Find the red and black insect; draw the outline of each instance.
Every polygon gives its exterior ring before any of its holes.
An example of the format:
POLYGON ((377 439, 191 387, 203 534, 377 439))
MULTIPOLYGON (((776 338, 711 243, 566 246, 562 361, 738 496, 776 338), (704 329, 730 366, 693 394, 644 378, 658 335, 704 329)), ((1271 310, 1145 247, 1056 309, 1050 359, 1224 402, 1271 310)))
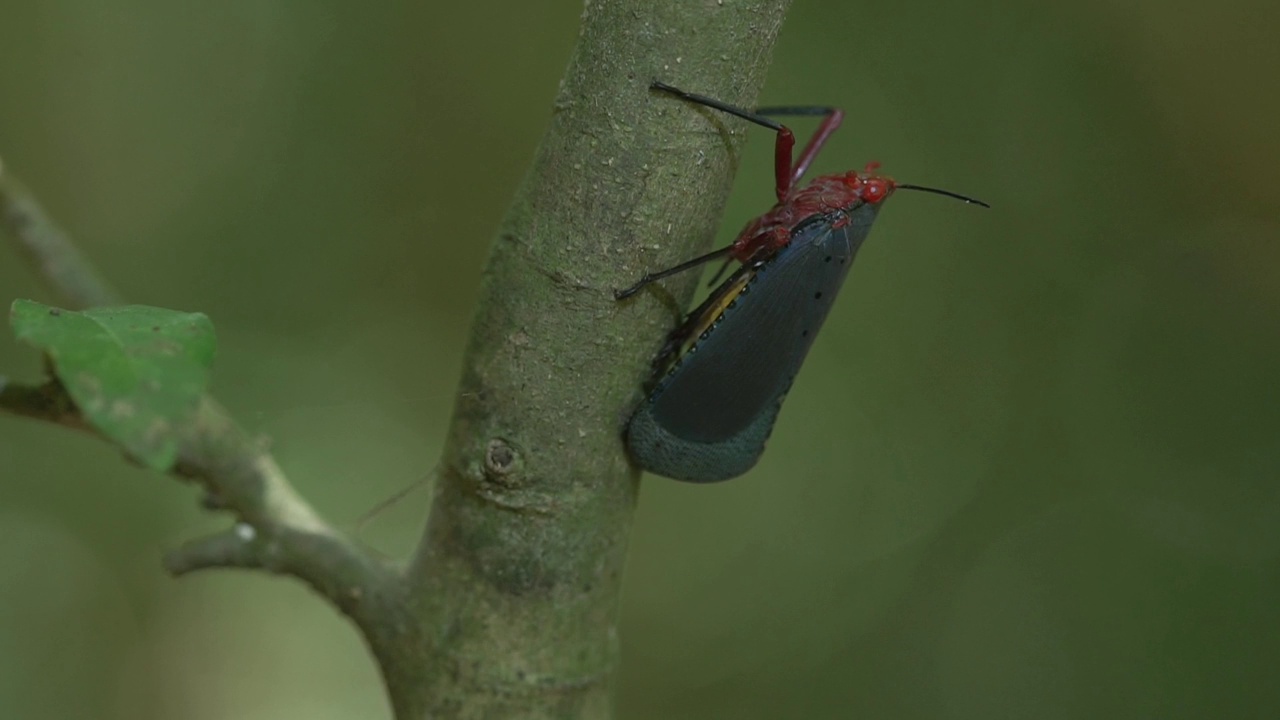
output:
POLYGON ((749 223, 732 244, 660 272, 645 275, 635 284, 614 294, 619 301, 656 281, 723 257, 742 264, 674 329, 654 362, 656 376, 649 393, 630 418, 625 436, 632 459, 645 470, 684 481, 707 482, 729 479, 749 470, 761 455, 783 401, 883 202, 900 188, 944 195, 988 208, 986 203, 949 191, 901 183, 877 173, 878 163, 870 163, 861 171, 821 176, 798 190, 797 185, 821 149, 843 120, 843 111, 828 107, 770 107, 751 112, 655 81, 652 88, 744 119, 777 132, 774 153, 777 202, 769 211, 749 223), (823 116, 817 130, 794 162, 795 135, 789 128, 771 119, 770 115, 823 116))

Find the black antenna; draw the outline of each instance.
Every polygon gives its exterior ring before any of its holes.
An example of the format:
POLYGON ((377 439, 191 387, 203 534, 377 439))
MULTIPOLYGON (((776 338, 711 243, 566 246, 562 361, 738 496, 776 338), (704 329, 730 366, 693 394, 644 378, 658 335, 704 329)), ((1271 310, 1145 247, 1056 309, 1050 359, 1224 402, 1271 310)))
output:
POLYGON ((937 194, 960 200, 968 204, 975 204, 990 209, 991 206, 987 203, 980 200, 949 191, 935 188, 906 184, 896 184, 896 188, 901 189, 915 190, 937 194))

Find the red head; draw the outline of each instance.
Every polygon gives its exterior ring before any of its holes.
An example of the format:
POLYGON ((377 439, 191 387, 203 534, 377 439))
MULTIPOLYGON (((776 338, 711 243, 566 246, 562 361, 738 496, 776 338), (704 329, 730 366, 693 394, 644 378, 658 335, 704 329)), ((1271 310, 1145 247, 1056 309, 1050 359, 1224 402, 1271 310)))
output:
POLYGON ((929 187, 899 183, 887 176, 875 173, 881 165, 877 162, 873 161, 868 163, 862 172, 851 171, 842 178, 845 185, 864 203, 873 204, 880 203, 899 189, 915 190, 952 197, 966 203, 989 207, 985 202, 949 191, 929 187))
POLYGON ((891 178, 876 172, 880 166, 879 162, 872 161, 867 164, 862 172, 851 171, 843 177, 843 182, 862 202, 870 204, 877 204, 888 198, 899 185, 891 178))

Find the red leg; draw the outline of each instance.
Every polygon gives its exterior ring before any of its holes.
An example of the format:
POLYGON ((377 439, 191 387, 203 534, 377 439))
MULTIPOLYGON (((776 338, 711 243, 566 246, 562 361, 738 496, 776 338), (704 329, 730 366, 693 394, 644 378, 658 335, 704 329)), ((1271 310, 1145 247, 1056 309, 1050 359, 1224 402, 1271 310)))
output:
POLYGON ((777 200, 780 204, 786 201, 797 178, 793 175, 792 166, 793 149, 795 144, 795 135, 787 126, 780 126, 775 143, 775 183, 777 200))
POLYGON ((651 88, 669 93, 688 101, 725 112, 770 129, 777 133, 775 144, 775 184, 778 203, 785 202, 794 186, 802 177, 825 143, 840 125, 844 116, 840 109, 822 106, 796 106, 761 108, 754 113, 705 96, 687 92, 656 81, 651 84, 651 88), (823 120, 793 166, 794 133, 786 126, 769 119, 765 115, 787 115, 824 116, 823 120))
POLYGON ((833 108, 825 117, 807 144, 793 168, 791 178, 792 183, 797 183, 803 176, 817 155, 830 137, 841 125, 844 115, 843 111, 833 108))
POLYGON ((775 146, 775 177, 779 202, 784 202, 794 185, 799 182, 831 135, 840 127, 844 116, 843 111, 837 108, 814 106, 800 106, 798 107, 775 107, 763 108, 757 111, 759 115, 820 115, 824 118, 796 161, 792 165, 792 156, 795 140, 793 132, 785 126, 779 126, 777 140, 775 146))

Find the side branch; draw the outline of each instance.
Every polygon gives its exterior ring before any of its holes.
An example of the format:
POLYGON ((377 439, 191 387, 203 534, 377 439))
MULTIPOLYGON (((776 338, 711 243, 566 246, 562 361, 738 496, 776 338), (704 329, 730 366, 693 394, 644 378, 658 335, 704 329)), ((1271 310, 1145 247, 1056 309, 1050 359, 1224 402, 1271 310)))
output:
POLYGON ((224 568, 254 569, 297 578, 328 599, 363 630, 380 661, 395 660, 399 653, 419 647, 399 581, 386 566, 362 552, 351 552, 351 543, 340 536, 308 532, 280 525, 260 529, 247 523, 239 523, 228 530, 191 541, 165 555, 163 562, 166 570, 176 577, 200 570, 224 568))
MULTIPOLYGON (((187 428, 173 475, 198 482, 206 491, 208 507, 233 512, 240 521, 231 529, 190 542, 168 553, 163 562, 168 571, 178 576, 206 568, 251 568, 298 577, 363 626, 377 619, 360 613, 360 599, 371 593, 383 593, 399 584, 398 573, 338 533, 294 490, 274 460, 240 430, 214 401, 206 399, 187 428)), ((73 403, 56 380, 35 387, 12 383, 0 376, 0 412, 44 421, 91 433, 95 430, 81 418, 73 403)))
MULTIPOLYGON (((178 460, 170 474, 199 483, 206 493, 206 507, 233 513, 238 522, 226 531, 189 542, 165 555, 164 567, 176 577, 207 568, 253 568, 298 578, 323 596, 355 622, 368 641, 389 683, 394 682, 401 666, 420 667, 420 647, 399 572, 332 528, 294 488, 262 444, 245 433, 216 401, 206 396, 180 429, 178 460)), ((59 230, 24 187, 0 166, 0 221, 43 278, 66 303, 79 307, 120 303, 120 299, 63 232, 59 230)), ((38 386, 15 384, 0 376, 0 413, 35 419, 94 433, 60 383, 54 380, 38 386)))

